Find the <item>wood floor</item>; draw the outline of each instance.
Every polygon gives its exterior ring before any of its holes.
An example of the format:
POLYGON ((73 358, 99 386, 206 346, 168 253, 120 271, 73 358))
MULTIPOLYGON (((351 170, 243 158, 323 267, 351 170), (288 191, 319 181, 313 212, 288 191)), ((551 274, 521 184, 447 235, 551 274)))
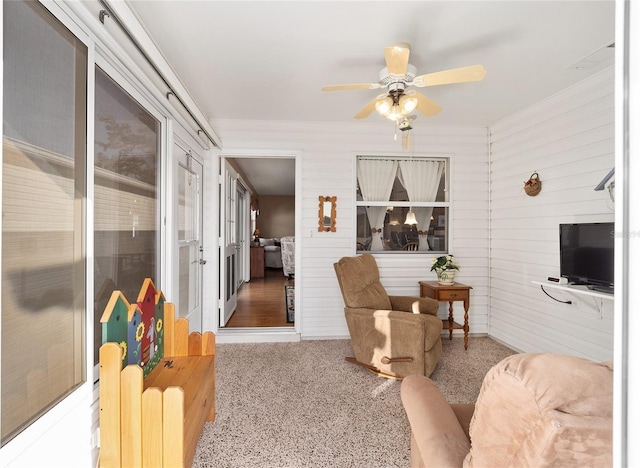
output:
POLYGON ((285 293, 284 285, 293 285, 295 281, 287 279, 283 274, 282 269, 276 269, 266 268, 265 278, 255 278, 243 285, 238 293, 237 308, 227 323, 226 328, 251 327, 293 327, 295 324, 286 322, 285 293))

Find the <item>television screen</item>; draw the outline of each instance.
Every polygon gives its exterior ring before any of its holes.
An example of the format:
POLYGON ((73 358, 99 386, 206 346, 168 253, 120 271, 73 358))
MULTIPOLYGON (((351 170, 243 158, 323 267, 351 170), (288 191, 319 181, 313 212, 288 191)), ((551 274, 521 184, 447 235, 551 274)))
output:
POLYGON ((560 224, 560 271, 562 277, 566 277, 571 284, 581 284, 612 287, 614 282, 614 223, 581 223, 577 224, 560 224))

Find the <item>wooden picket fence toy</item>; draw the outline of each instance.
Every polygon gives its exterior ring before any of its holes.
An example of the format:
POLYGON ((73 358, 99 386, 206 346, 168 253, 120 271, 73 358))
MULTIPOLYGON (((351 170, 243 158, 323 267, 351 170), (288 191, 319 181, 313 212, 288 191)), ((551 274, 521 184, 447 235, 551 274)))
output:
POLYGON ((215 420, 215 337, 212 332, 189 334, 189 322, 183 318, 175 319, 175 306, 166 301, 161 291, 157 290, 150 279, 145 279, 136 302, 131 305, 120 291, 114 291, 101 319, 103 327, 103 344, 100 349, 100 468, 121 467, 190 467, 205 422, 215 420))

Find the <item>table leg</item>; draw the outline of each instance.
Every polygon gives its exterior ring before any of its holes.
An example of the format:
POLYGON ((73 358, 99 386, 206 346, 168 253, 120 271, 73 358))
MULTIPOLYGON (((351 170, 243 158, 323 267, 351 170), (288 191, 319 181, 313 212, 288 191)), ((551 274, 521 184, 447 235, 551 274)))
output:
POLYGON ((449 323, 449 337, 450 341, 452 339, 453 329, 453 301, 449 301, 449 315, 448 319, 449 323))
POLYGON ((464 302, 464 323, 463 327, 464 333, 464 344, 465 350, 468 349, 468 336, 469 330, 468 315, 469 303, 466 299, 464 302))

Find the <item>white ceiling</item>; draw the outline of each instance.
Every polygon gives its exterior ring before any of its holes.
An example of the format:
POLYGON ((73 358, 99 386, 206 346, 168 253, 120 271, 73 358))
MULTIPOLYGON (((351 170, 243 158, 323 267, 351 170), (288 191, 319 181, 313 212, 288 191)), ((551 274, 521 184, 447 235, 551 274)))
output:
MULTIPOLYGON (((130 4, 205 114, 212 119, 298 120, 319 121, 353 121, 353 116, 381 90, 319 91, 324 84, 377 82, 379 71, 384 67, 383 48, 399 41, 409 42, 412 46, 410 61, 421 74, 475 64, 483 64, 488 74, 482 82, 448 85, 420 89, 443 108, 440 114, 428 118, 419 116, 414 125, 452 126, 487 126, 566 87, 611 63, 601 63, 592 68, 577 69, 571 65, 614 40, 614 1, 494 1, 203 1, 138 1, 130 4)), ((384 119, 375 113, 366 120, 384 119)))
MULTIPOLYGON (((401 40, 412 45, 410 60, 420 74, 482 63, 488 72, 485 79, 479 82, 428 87, 419 89, 444 109, 433 117, 418 117, 413 126, 488 126, 612 64, 614 49, 602 49, 614 41, 615 0, 529 1, 300 1, 137 1, 129 3, 205 115, 212 119, 235 119, 297 121, 353 121, 353 116, 381 90, 363 90, 321 92, 320 87, 330 84, 376 82, 384 65, 383 48, 401 40), (593 58, 576 68, 575 63, 588 56, 593 58)), ((383 122, 384 118, 374 113, 365 120, 383 122)))
POLYGON ((241 170, 243 174, 259 195, 285 195, 290 196, 295 194, 295 159, 267 158, 235 158, 234 160, 241 170))

